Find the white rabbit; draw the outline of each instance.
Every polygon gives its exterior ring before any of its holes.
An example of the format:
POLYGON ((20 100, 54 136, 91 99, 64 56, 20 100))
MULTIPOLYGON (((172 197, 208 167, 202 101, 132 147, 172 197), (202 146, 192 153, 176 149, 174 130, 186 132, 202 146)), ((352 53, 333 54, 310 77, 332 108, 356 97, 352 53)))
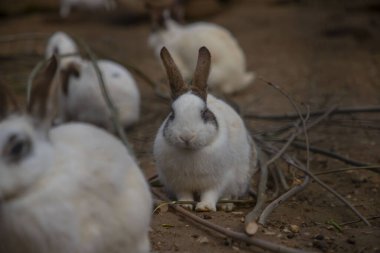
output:
MULTIPOLYGON (((43 74, 37 80, 32 91, 32 97, 26 114, 21 113, 5 116, 0 123, 0 253, 101 253, 105 252, 120 253, 149 253, 150 247, 148 235, 151 217, 152 201, 148 186, 140 169, 121 142, 103 130, 91 125, 80 123, 73 123, 50 129, 51 116, 54 112, 53 99, 45 97, 54 92, 52 81, 58 63, 52 59, 43 74)), ((6 101, 1 100, 0 118, 9 109, 6 101)), ((0 95, 4 93, 0 85, 0 95)))
POLYGON ((196 65, 196 52, 200 47, 205 46, 209 49, 213 56, 211 69, 208 83, 210 88, 228 94, 233 93, 245 88, 253 82, 255 76, 253 72, 247 72, 245 56, 237 41, 229 31, 222 27, 215 24, 203 22, 199 22, 187 25, 182 25, 169 18, 167 11, 165 18, 162 9, 156 8, 151 8, 151 15, 153 23, 153 32, 149 35, 148 45, 153 48, 158 59, 160 51, 163 46, 167 47, 185 79, 190 80, 196 65))
MULTIPOLYGON (((207 81, 210 65, 210 52, 203 46, 199 51, 198 61, 191 87, 186 85, 177 67, 166 48, 162 48, 161 55, 169 80, 173 102, 171 107, 172 111, 162 124, 156 136, 154 144, 154 156, 159 177, 169 192, 174 193, 179 201, 194 201, 194 194, 201 196, 195 208, 198 211, 215 211, 218 198, 235 198, 244 194, 248 188, 249 181, 256 169, 257 157, 256 148, 240 116, 228 105, 224 102, 207 93, 207 81)), ((233 205, 223 205, 222 209, 232 210, 233 205)), ((192 209, 191 205, 184 206, 192 209)))
MULTIPOLYGON (((69 66, 61 71, 61 76, 65 105, 65 111, 63 117, 66 121, 78 121, 91 123, 104 128, 111 132, 115 132, 111 117, 111 112, 105 101, 100 88, 98 78, 94 67, 91 62, 86 61, 82 61, 81 64, 74 64, 69 66)), ((121 65, 111 61, 105 60, 99 60, 97 63, 102 74, 105 83, 107 87, 111 98, 118 111, 121 122, 126 129, 138 121, 140 113, 140 94, 135 81, 131 74, 121 65)))
MULTIPOLYGON (((79 54, 79 50, 75 42, 74 41, 70 36, 63 32, 59 31, 56 31, 48 40, 48 42, 45 51, 45 58, 47 59, 51 58, 54 54, 59 55, 79 54)), ((67 65, 72 62, 80 62, 82 58, 78 55, 73 55, 71 56, 66 56, 61 58, 59 63, 61 68, 67 65)))
POLYGON ((113 0, 61 0, 60 3, 60 14, 62 18, 64 18, 68 17, 73 7, 77 8, 93 10, 100 9, 105 9, 109 11, 115 9, 117 3, 113 0))
MULTIPOLYGON (((91 123, 104 128, 111 132, 115 132, 111 118, 111 113, 103 97, 99 84, 98 77, 92 62, 80 58, 80 56, 61 57, 60 74, 62 83, 61 106, 60 121, 78 121, 91 123)), ((97 63, 109 92, 111 98, 119 112, 121 122, 125 128, 129 127, 138 121, 140 113, 140 94, 136 82, 127 69, 115 62, 107 60, 99 60, 97 63)), ((78 52, 76 45, 72 39, 65 33, 59 32, 54 34, 48 42, 45 55, 47 59, 57 52, 64 54, 78 52)))

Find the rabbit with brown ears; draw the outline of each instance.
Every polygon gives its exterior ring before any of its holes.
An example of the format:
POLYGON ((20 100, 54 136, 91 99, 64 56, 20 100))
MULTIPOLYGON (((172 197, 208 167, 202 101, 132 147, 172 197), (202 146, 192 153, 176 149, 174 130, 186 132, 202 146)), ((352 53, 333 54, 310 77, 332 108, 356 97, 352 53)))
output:
MULTIPOLYGON (((162 124, 156 136, 154 144, 154 155, 159 177, 169 192, 175 195, 178 201, 193 201, 195 196, 199 196, 200 200, 195 207, 195 211, 215 211, 217 200, 236 198, 247 192, 250 180, 256 169, 257 159, 257 149, 247 130, 241 117, 226 103, 207 93, 207 82, 211 61, 211 55, 206 47, 200 48, 196 67, 192 82, 190 86, 185 83, 179 71, 168 50, 164 46, 160 55, 166 70, 170 85, 172 99, 171 112, 162 124)), ((230 204, 225 204, 220 207, 225 210, 231 210, 234 206, 230 204)), ((191 210, 192 205, 183 205, 191 210)))
POLYGON ((56 110, 55 101, 58 88, 55 76, 57 62, 54 56, 44 70, 36 79, 32 91, 31 99, 26 111, 14 110, 17 106, 6 87, 0 84, 0 240, 0 253, 101 253, 105 252, 116 253, 150 253, 150 245, 148 235, 152 209, 152 200, 148 185, 137 164, 120 141, 105 131, 92 125, 81 123, 69 123, 54 128, 50 127, 56 110))

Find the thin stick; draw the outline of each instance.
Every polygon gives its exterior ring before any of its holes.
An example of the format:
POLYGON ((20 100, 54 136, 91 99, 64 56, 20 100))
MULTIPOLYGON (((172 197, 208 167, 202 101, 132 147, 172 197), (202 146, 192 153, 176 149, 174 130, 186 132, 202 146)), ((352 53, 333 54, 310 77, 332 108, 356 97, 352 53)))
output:
MULTIPOLYGON (((358 220, 347 222, 339 224, 339 226, 343 226, 352 224, 357 223, 362 221, 363 220, 359 219, 358 220)), ((367 217, 366 219, 368 220, 372 220, 380 218, 380 216, 373 216, 371 217, 367 217)))
MULTIPOLYGON (((226 203, 241 204, 251 204, 255 202, 254 200, 250 200, 236 199, 221 199, 216 202, 220 204, 222 203, 226 203)), ((159 204, 175 205, 196 204, 199 202, 193 201, 170 201, 166 202, 164 201, 159 204)))
POLYGON ((109 92, 104 81, 102 73, 97 63, 97 58, 95 54, 93 53, 89 47, 83 40, 79 39, 79 41, 85 51, 89 57, 94 68, 98 79, 100 88, 103 96, 107 105, 107 106, 111 112, 111 115, 114 127, 117 133, 121 140, 128 150, 131 155, 134 156, 133 148, 130 145, 127 138, 123 128, 122 127, 120 121, 118 109, 115 106, 111 98, 110 97, 109 92))
MULTIPOLYGON (((344 157, 343 156, 338 154, 319 147, 313 146, 309 146, 310 150, 313 152, 325 155, 336 159, 355 166, 368 166, 368 164, 354 160, 349 159, 344 157)), ((292 145, 297 148, 299 148, 304 149, 305 147, 306 146, 299 142, 294 142, 292 145)))
POLYGON ((277 167, 271 168, 269 168, 269 171, 273 180, 274 184, 274 191, 272 197, 273 199, 278 197, 280 192, 280 183, 277 172, 276 171, 277 167))
POLYGON ((48 60, 41 60, 43 61, 39 61, 35 67, 34 67, 29 76, 27 82, 27 105, 31 104, 30 103, 31 95, 31 91, 33 86, 33 82, 36 76, 40 71, 44 65, 45 65, 48 60))
POLYGON ((283 188, 283 189, 288 190, 289 190, 289 186, 286 180, 282 170, 280 168, 276 166, 275 169, 276 172, 278 176, 278 178, 283 188))
POLYGON ((306 188, 310 181, 310 176, 306 175, 304 180, 303 183, 292 188, 288 191, 272 202, 265 208, 260 216, 259 221, 259 223, 265 225, 266 223, 267 217, 282 203, 287 200, 291 197, 300 192, 306 188))
MULTIPOLYGON (((344 114, 363 113, 379 113, 380 111, 380 106, 372 106, 368 105, 370 106, 352 107, 344 107, 338 108, 331 114, 344 114)), ((246 113, 244 116, 245 118, 250 119, 272 120, 293 120, 298 118, 298 114, 292 113, 291 113, 284 115, 275 114, 269 115, 258 114, 250 113, 246 113)), ((318 111, 314 111, 310 112, 310 116, 313 117, 321 115, 326 111, 324 110, 316 110, 318 111)))
POLYGON ((319 172, 315 172, 314 175, 320 175, 336 173, 343 172, 351 170, 371 169, 380 169, 380 165, 373 165, 369 166, 364 166, 344 168, 333 170, 319 172))
POLYGON ((266 162, 265 163, 261 162, 260 171, 260 178, 257 198, 257 202, 253 210, 249 213, 247 215, 245 219, 245 223, 246 233, 251 234, 250 228, 252 225, 260 215, 266 200, 266 190, 268 174, 268 166, 282 156, 283 154, 290 145, 293 140, 294 142, 294 140, 298 134, 298 129, 294 131, 294 132, 290 137, 287 142, 271 159, 266 162))
MULTIPOLYGON (((218 225, 212 223, 206 220, 201 218, 179 206, 173 205, 169 207, 172 208, 186 217, 197 223, 202 225, 210 229, 235 240, 242 241, 248 244, 253 245, 260 248, 274 252, 283 253, 305 253, 305 251, 296 249, 289 248, 285 246, 276 244, 271 242, 256 238, 249 237, 243 233, 241 233, 226 229, 218 225)), ((165 196, 155 189, 152 189, 153 194, 160 198, 160 199, 167 200, 165 196)))
POLYGON ((298 162, 293 162, 297 160, 285 154, 282 157, 290 164, 292 165, 303 172, 308 175, 320 185, 330 192, 334 195, 347 206, 365 223, 369 226, 371 226, 371 225, 365 217, 350 203, 342 196, 337 192, 322 181, 312 173, 303 166, 302 163, 298 162))

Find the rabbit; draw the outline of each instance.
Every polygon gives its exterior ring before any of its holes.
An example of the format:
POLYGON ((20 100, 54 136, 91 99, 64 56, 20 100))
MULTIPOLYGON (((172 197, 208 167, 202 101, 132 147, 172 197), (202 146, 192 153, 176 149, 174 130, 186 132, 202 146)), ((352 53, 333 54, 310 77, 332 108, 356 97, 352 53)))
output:
MULTIPOLYGON (((100 88, 98 78, 94 67, 91 62, 83 62, 80 64, 72 64, 61 71, 62 93, 64 97, 65 109, 63 117, 64 121, 78 121, 91 123, 103 128, 114 134, 115 130, 111 118, 111 112, 104 99, 100 88)), ((118 111, 121 122, 125 129, 129 128, 139 120, 140 110, 140 94, 135 81, 131 74, 121 65, 112 61, 106 60, 99 60, 97 63, 102 74, 105 83, 107 87, 111 98, 118 111)))
MULTIPOLYGON (((61 103, 61 111, 58 122, 77 121, 92 123, 111 132, 116 133, 111 118, 111 112, 104 99, 100 88, 97 74, 93 65, 90 61, 83 59, 79 56, 61 58, 60 73, 62 85, 62 90, 60 99, 61 103)), ((119 113, 120 120, 125 129, 129 128, 139 120, 140 110, 140 94, 135 80, 128 70, 119 64, 109 60, 98 60, 97 63, 109 92, 112 100, 119 113)), ((76 45, 68 35, 60 32, 54 34, 48 42, 45 54, 47 58, 57 51, 60 53, 67 53, 78 52, 76 45), (58 47, 58 51, 53 49, 58 47)))
MULTIPOLYGON (((45 69, 35 81, 30 102, 25 112, 9 113, 11 101, 1 100, 0 123, 0 253, 101 253, 105 252, 120 253, 150 253, 149 233, 152 208, 152 197, 147 183, 137 164, 120 141, 102 129, 85 123, 70 123, 51 128, 51 122, 57 110, 54 97, 58 92, 55 74, 57 67, 56 59, 52 58, 45 69)), ((4 86, 0 85, 0 94, 5 94, 4 86)))
POLYGON ((61 55, 78 54, 78 55, 73 55, 62 57, 59 62, 60 67, 64 67, 68 65, 68 64, 72 62, 76 62, 80 63, 81 62, 81 58, 79 55, 79 49, 73 39, 67 34, 61 31, 58 31, 49 37, 45 51, 45 58, 47 59, 51 58, 54 54, 59 55, 61 55))
POLYGON ((116 2, 113 0, 61 0, 60 3, 60 15, 63 19, 69 16, 72 8, 75 7, 85 9, 95 10, 96 9, 105 9, 108 11, 110 11, 116 8, 116 2))
MULTIPOLYGON (((163 46, 167 47, 176 63, 179 69, 186 80, 191 80, 192 74, 195 68, 197 60, 196 55, 197 50, 202 46, 206 46, 211 52, 213 56, 212 65, 208 82, 210 89, 226 94, 230 94, 235 93, 245 88, 254 81, 256 75, 252 72, 247 72, 245 56, 237 41, 227 29, 215 24, 204 22, 198 22, 187 25, 183 25, 169 17, 172 13, 161 8, 147 4, 150 10, 153 26, 153 30, 149 37, 148 42, 149 46, 153 49, 158 59, 160 51, 163 46)), ((180 17, 179 20, 182 20, 183 13, 175 16, 180 17)))
MULTIPOLYGON (((251 177, 256 170, 257 162, 257 149, 241 118, 232 107, 207 92, 207 82, 211 61, 210 51, 205 47, 200 48, 197 64, 191 86, 187 86, 169 51, 164 46, 160 55, 167 73, 171 90, 172 103, 171 112, 161 125, 155 138, 153 151, 159 178, 170 194, 174 194, 178 201, 193 201, 195 196, 199 195, 200 200, 195 207, 195 211, 216 211, 216 204, 219 199, 236 198, 245 194, 248 188, 251 177)), ((228 211, 233 209, 233 204, 223 204, 220 209, 228 211)), ((183 206, 192 210, 192 204, 183 206)))

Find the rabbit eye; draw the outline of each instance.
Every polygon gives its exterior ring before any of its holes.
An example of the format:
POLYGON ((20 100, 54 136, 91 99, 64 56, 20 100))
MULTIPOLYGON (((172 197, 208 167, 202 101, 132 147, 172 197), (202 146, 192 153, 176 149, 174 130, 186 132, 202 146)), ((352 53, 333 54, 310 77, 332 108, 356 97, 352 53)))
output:
POLYGON ((216 118, 213 112, 211 112, 208 108, 204 108, 206 109, 202 110, 201 115, 202 118, 205 123, 211 123, 215 125, 216 127, 218 126, 216 118))
POLYGON ((31 142, 29 138, 24 136, 12 135, 9 139, 7 144, 4 150, 4 154, 7 159, 11 162, 17 162, 19 161, 30 153, 31 149, 31 142))

